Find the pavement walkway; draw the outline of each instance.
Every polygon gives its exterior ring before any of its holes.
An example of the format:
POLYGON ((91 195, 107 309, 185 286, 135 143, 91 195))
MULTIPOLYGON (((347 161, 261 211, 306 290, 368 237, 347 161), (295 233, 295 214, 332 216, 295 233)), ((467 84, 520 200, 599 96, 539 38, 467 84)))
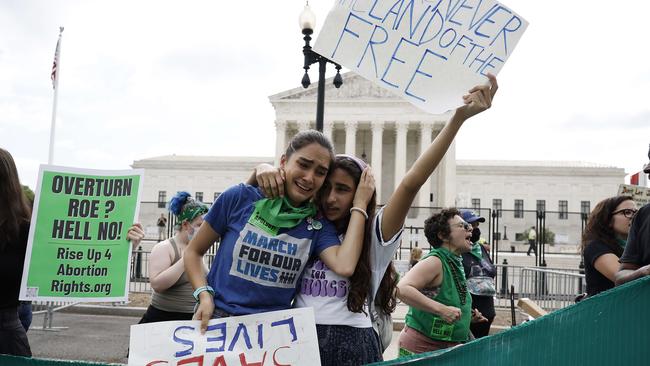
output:
MULTIPOLYGON (((126 356, 129 343, 130 326, 139 322, 141 316, 126 316, 117 314, 133 315, 137 308, 130 308, 127 312, 117 307, 89 305, 75 306, 67 311, 71 312, 54 313, 52 326, 64 328, 54 331, 42 330, 43 320, 43 315, 35 315, 28 334, 30 344, 34 357, 65 360, 76 360, 96 362, 126 364, 128 360, 126 356), (105 315, 88 314, 88 312, 100 312, 105 315)), ((393 334, 393 341, 384 354, 384 360, 396 359, 398 354, 397 340, 400 332, 396 330, 393 334)), ((145 308, 140 308, 143 313, 145 308)))
POLYGON ((32 324, 27 334, 32 351, 33 357, 69 360, 77 360, 110 363, 127 363, 126 355, 129 342, 130 325, 135 324, 139 321, 140 317, 110 315, 96 315, 56 312, 53 319, 53 327, 66 327, 56 331, 42 330, 43 320, 43 315, 34 316, 32 324))

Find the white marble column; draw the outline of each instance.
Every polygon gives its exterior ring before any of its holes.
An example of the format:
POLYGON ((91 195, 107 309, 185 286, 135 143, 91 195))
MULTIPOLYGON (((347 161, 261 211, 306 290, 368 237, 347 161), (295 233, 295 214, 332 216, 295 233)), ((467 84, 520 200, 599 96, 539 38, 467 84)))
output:
POLYGON ((345 124, 345 154, 356 156, 356 133, 358 124, 357 121, 346 121, 345 124))
POLYGON ((275 121, 276 131, 276 149, 275 160, 274 162, 275 166, 279 166, 280 162, 281 155, 285 152, 287 146, 286 137, 286 133, 287 121, 279 119, 275 121))
POLYGON ((455 205, 456 193, 456 170, 455 147, 455 141, 454 139, 443 159, 439 165, 438 190, 437 205, 443 207, 451 207, 455 205))
POLYGON ((298 128, 298 132, 301 132, 306 131, 310 129, 310 121, 308 120, 298 120, 297 123, 298 128))
POLYGON ((403 120, 401 121, 396 121, 396 132, 395 155, 395 172, 394 189, 396 189, 403 178, 405 174, 406 170, 406 163, 407 155, 406 148, 408 125, 408 121, 403 120))
POLYGON ((324 121, 323 132, 324 136, 332 142, 333 145, 333 137, 332 132, 333 134, 334 121, 324 121))
MULTIPOLYGON (((424 153, 431 143, 431 138, 433 126, 433 122, 424 122, 420 122, 420 156, 424 153)), ((422 207, 427 207, 431 205, 430 199, 431 187, 431 179, 430 176, 421 188, 419 192, 419 201, 418 205, 422 207)))
POLYGON ((371 165, 372 169, 375 179, 375 183, 377 195, 377 203, 385 203, 381 201, 382 197, 381 196, 382 160, 383 135, 384 123, 382 122, 375 121, 371 122, 372 136, 372 156, 371 165))

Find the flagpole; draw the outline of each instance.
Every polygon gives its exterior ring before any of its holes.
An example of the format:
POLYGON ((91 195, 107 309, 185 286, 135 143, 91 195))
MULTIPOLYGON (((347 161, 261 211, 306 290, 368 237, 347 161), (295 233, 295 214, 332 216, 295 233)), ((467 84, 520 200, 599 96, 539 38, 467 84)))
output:
POLYGON ((55 57, 53 71, 53 86, 54 90, 53 99, 52 118, 51 122, 50 139, 49 147, 48 164, 53 164, 54 156, 54 146, 55 136, 56 116, 57 109, 58 91, 58 83, 60 74, 61 64, 61 47, 62 33, 65 27, 59 27, 60 32, 59 35, 55 52, 55 57))

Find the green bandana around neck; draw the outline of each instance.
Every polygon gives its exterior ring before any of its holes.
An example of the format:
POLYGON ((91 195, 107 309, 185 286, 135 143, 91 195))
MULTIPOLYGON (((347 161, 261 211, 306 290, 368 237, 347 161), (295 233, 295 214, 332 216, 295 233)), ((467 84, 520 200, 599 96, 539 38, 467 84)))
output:
POLYGON ((286 197, 279 197, 274 199, 264 198, 255 202, 255 208, 251 216, 247 222, 261 229, 272 235, 277 235, 280 228, 292 228, 298 225, 304 218, 312 216, 316 213, 316 206, 311 202, 302 207, 293 207, 289 202, 286 197))
POLYGON ((619 238, 616 239, 618 244, 624 249, 625 249, 627 241, 619 238))
POLYGON ((472 247, 470 253, 480 260, 482 259, 482 253, 481 244, 480 244, 477 242, 472 245, 472 247))

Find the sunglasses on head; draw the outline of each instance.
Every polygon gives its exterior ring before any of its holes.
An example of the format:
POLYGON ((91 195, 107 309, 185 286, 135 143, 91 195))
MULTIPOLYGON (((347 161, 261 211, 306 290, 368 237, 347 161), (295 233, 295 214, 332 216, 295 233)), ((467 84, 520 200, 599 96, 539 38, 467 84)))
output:
POLYGON ((625 216, 623 217, 625 217, 630 219, 634 217, 637 212, 637 210, 635 209, 622 209, 612 213, 612 215, 615 215, 621 213, 625 216))

